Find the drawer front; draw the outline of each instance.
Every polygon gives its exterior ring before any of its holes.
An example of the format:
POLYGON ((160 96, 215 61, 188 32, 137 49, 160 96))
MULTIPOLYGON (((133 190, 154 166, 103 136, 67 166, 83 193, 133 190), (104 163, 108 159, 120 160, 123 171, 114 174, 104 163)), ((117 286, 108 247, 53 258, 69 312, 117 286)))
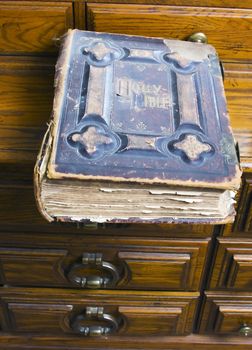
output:
POLYGON ((200 333, 213 333, 217 335, 225 334, 242 335, 252 335, 252 296, 248 293, 227 294, 223 293, 213 293, 207 292, 202 315, 200 333))
POLYGON ((208 245, 208 240, 157 240, 115 239, 111 237, 103 238, 95 236, 91 238, 78 236, 71 239, 71 247, 67 247, 67 244, 61 243, 61 249, 25 248, 15 248, 5 247, 0 249, 0 259, 3 284, 21 286, 57 286, 90 289, 114 289, 165 290, 196 290, 200 287, 206 252, 208 245))
POLYGON ((187 37, 196 32, 204 32, 207 36, 209 41, 217 50, 222 60, 229 59, 248 59, 252 57, 252 49, 251 45, 252 39, 252 9, 206 8, 202 7, 168 6, 134 5, 93 4, 88 4, 88 28, 91 30, 137 35, 156 36, 168 38, 173 38, 185 40, 187 37), (234 30, 234 28, 239 28, 239 30, 234 30))
POLYGON ((146 293, 120 291, 112 292, 99 291, 85 292, 69 290, 67 293, 60 289, 44 289, 40 290, 16 288, 7 289, 0 291, 2 309, 1 310, 2 327, 4 331, 31 332, 36 333, 71 334, 75 333, 81 336, 120 335, 120 336, 157 335, 187 334, 192 331, 196 304, 198 293, 164 293, 152 292, 150 296, 146 293))
POLYGON ((239 209, 239 214, 236 219, 235 226, 234 225, 235 230, 250 233, 252 232, 252 177, 247 175, 244 179, 242 193, 240 200, 239 206, 238 211, 239 209))
POLYGON ((246 183, 246 177, 249 175, 244 172, 246 171, 250 171, 252 162, 252 125, 251 121, 252 109, 252 64, 248 63, 246 64, 242 62, 238 63, 223 63, 225 74, 224 84, 227 100, 228 109, 230 114, 231 121, 231 125, 233 129, 236 141, 238 142, 240 151, 241 165, 244 171, 243 176, 246 183))
POLYGON ((1 123, 0 138, 0 158, 2 179, 6 181, 14 178, 16 180, 32 180, 33 169, 42 136, 45 131, 46 123, 51 112, 51 108, 53 96, 53 80, 55 59, 50 58, 14 56, 2 56, 0 59, 0 90, 2 91, 4 98, 0 99, 0 119, 1 123), (12 172, 6 167, 12 165, 12 172))
MULTIPOLYGON (((241 189, 241 193, 239 197, 237 209, 237 215, 235 221, 232 225, 228 225, 224 228, 223 233, 224 236, 233 235, 235 236, 244 235, 248 237, 251 236, 252 228, 252 179, 251 174, 243 174, 243 185, 241 189)), ((246 133, 244 133, 243 138, 247 143, 247 147, 252 147, 246 138, 246 133)), ((244 123, 246 123, 246 119, 244 119, 244 123)))
POLYGON ((52 53, 58 51, 54 41, 64 34, 67 30, 73 26, 72 2, 59 2, 55 3, 47 2, 40 2, 16 1, 14 2, 0 1, 1 12, 0 19, 1 32, 0 33, 0 52, 5 54, 46 53, 52 53))
POLYGON ((210 286, 211 289, 218 289, 241 290, 252 290, 252 241, 244 239, 242 240, 231 240, 219 239, 216 259, 214 265, 210 286))

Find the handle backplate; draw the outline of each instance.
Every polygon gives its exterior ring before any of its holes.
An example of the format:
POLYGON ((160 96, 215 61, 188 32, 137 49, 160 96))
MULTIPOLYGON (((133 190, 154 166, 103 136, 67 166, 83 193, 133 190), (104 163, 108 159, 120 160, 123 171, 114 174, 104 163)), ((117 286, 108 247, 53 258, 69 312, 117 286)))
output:
POLYGON ((70 322, 70 326, 74 333, 80 334, 84 336, 100 336, 115 333, 119 330, 119 326, 121 321, 121 319, 109 314, 104 313, 104 307, 87 307, 84 313, 74 316, 70 322))
POLYGON ((111 263, 103 260, 103 257, 101 253, 84 253, 82 256, 82 263, 75 263, 72 265, 67 273, 67 277, 70 282, 82 288, 97 289, 104 289, 113 287, 119 282, 120 278, 119 270, 111 263), (83 269, 85 270, 88 269, 97 270, 97 274, 87 275, 82 276, 78 272, 83 269), (101 273, 103 269, 106 274, 103 276, 101 273), (101 276, 98 275, 101 274, 101 276))

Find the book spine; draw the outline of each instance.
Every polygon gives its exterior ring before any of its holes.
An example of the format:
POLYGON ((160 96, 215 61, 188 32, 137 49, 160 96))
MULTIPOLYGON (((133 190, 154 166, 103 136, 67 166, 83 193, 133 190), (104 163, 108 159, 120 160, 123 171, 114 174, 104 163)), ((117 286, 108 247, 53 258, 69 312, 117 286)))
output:
POLYGON ((53 120, 51 120, 48 127, 43 139, 42 143, 37 159, 34 170, 34 191, 37 208, 44 218, 50 222, 54 220, 46 211, 45 207, 44 206, 41 190, 42 182, 46 176, 46 172, 47 166, 51 151, 51 147, 52 139, 51 133, 53 124, 53 120))
POLYGON ((65 85, 68 75, 68 70, 71 51, 71 46, 75 30, 69 30, 61 39, 61 45, 60 54, 55 67, 54 90, 54 97, 53 108, 48 127, 43 139, 41 146, 34 169, 34 191, 37 207, 39 211, 45 219, 51 222, 55 219, 49 215, 46 211, 43 201, 42 193, 41 189, 42 183, 48 175, 48 168, 49 160, 53 155, 52 153, 54 140, 56 136, 63 103, 64 99, 65 91, 65 85))

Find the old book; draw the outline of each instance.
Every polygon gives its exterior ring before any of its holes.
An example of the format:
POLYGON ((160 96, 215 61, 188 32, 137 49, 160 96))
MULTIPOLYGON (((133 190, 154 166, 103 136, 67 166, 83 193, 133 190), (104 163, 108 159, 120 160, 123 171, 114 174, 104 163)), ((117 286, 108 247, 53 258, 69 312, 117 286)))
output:
POLYGON ((219 61, 214 49, 211 45, 156 38, 149 38, 72 30, 66 35, 60 57, 56 66, 55 95, 52 119, 44 139, 35 170, 35 189, 39 209, 48 220, 106 222, 176 222, 222 223, 232 221, 234 217, 234 196, 240 184, 241 175, 227 110, 219 61))

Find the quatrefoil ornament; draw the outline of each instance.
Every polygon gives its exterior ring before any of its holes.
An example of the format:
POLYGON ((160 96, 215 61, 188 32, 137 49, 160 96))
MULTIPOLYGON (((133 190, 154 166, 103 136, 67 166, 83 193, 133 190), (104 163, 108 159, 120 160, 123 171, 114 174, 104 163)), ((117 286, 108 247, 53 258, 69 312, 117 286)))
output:
POLYGON ((84 47, 82 51, 87 60, 88 64, 102 67, 110 64, 115 60, 119 60, 126 55, 126 51, 118 46, 116 46, 108 41, 94 41, 90 46, 86 47, 84 47))
POLYGON ((119 148, 121 144, 120 137, 116 134, 110 131, 105 124, 92 123, 84 126, 81 131, 72 132, 68 137, 68 142, 70 146, 76 148, 78 152, 81 156, 90 160, 96 160, 102 158, 107 155, 115 153, 119 148))
MULTIPOLYGON (((189 133, 182 133, 178 138, 168 143, 168 150, 175 155, 180 157, 184 162, 194 165, 200 165, 207 158, 211 157, 215 152, 213 145, 212 145, 206 141, 204 136, 201 136, 189 133)), ((163 142, 163 148, 164 146, 164 140, 163 142)), ((165 148, 162 149, 165 150, 165 148)))
POLYGON ((78 142, 83 145, 88 155, 91 156, 96 152, 101 145, 108 145, 112 143, 113 141, 110 137, 100 134, 95 126, 89 126, 84 132, 80 133, 76 133, 72 134, 72 141, 78 143, 78 142))
POLYGON ((188 159, 195 161, 199 159, 200 155, 204 152, 209 152, 211 151, 211 147, 209 144, 199 141, 197 137, 194 135, 186 135, 182 141, 176 142, 172 146, 184 152, 188 159))

